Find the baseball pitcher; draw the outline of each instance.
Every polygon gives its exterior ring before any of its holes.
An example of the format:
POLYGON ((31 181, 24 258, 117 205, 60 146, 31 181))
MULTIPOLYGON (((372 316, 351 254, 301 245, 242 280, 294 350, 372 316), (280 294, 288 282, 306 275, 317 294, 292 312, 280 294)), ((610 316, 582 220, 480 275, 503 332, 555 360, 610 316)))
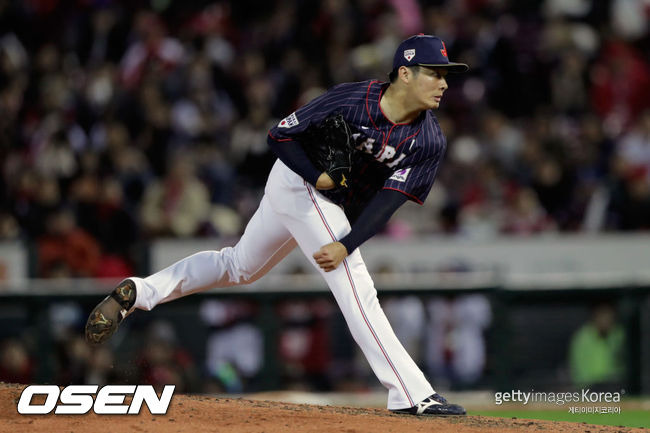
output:
POLYGON ((86 326, 86 338, 93 343, 103 343, 116 331, 119 323, 135 309, 150 310, 159 304, 211 288, 247 284, 260 278, 297 246, 311 261, 327 282, 355 339, 381 383, 388 389, 388 410, 415 415, 462 415, 466 412, 461 406, 449 403, 435 391, 396 337, 377 299, 377 293, 358 247, 382 228, 396 210, 408 200, 423 203, 432 186, 446 147, 446 141, 432 110, 438 108, 448 86, 445 78, 448 73, 467 71, 467 64, 449 62, 445 45, 438 37, 422 34, 405 39, 396 50, 388 83, 373 81, 340 84, 281 120, 268 134, 268 143, 279 157, 269 175, 263 198, 239 242, 234 247, 196 253, 146 278, 129 278, 122 282, 91 313, 86 326))

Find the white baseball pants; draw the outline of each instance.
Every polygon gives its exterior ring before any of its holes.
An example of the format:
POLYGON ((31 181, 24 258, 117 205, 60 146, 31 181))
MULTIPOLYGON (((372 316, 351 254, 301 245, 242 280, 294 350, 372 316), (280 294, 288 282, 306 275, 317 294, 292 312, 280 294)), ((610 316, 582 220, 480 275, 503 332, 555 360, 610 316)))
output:
POLYGON ((312 186, 278 160, 270 173, 260 206, 249 222, 241 239, 234 247, 226 247, 219 251, 203 251, 190 256, 146 278, 132 278, 137 288, 135 308, 150 310, 157 305, 180 297, 212 288, 246 284, 259 279, 298 245, 309 260, 319 271, 329 286, 344 316, 353 337, 362 350, 375 374, 388 391, 388 409, 399 409, 411 407, 434 393, 432 387, 396 337, 378 301, 375 287, 358 249, 351 254, 333 271, 326 273, 319 268, 312 256, 320 248, 345 236, 351 228, 342 208, 323 196, 312 186))

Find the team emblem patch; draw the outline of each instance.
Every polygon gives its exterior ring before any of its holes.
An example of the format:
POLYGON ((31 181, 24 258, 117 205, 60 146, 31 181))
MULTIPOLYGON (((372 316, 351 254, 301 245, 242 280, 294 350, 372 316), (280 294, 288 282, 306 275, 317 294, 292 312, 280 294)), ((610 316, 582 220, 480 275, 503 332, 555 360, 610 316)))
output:
POLYGON ((412 168, 407 168, 399 170, 398 170, 388 179, 394 180, 398 182, 404 182, 406 181, 408 176, 411 169, 412 168))
POLYGON ((294 112, 282 120, 280 122, 278 126, 282 128, 290 128, 298 125, 300 123, 299 122, 295 113, 296 112, 294 112))
POLYGON ((415 55, 415 49, 408 49, 404 51, 404 58, 408 61, 410 62, 413 58, 415 55))
POLYGON ((440 50, 441 54, 446 58, 448 58, 448 56, 445 44, 443 41, 441 41, 442 43, 443 48, 441 49, 440 50))

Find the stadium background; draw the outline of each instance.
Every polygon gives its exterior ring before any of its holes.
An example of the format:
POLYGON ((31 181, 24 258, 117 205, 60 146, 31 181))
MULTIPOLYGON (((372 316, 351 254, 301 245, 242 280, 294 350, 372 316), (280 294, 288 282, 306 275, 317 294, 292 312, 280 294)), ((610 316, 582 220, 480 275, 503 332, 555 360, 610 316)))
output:
POLYGON ((380 239, 361 247, 380 288, 380 299, 404 344, 440 390, 530 389, 558 391, 587 387, 650 394, 650 280, 647 270, 650 254, 650 2, 644 1, 414 1, 369 0, 192 2, 161 1, 0 1, 0 275, 0 381, 23 383, 177 383, 179 391, 245 393, 276 389, 355 392, 376 389, 379 385, 358 352, 330 295, 305 261, 295 256, 252 288, 194 296, 132 316, 110 346, 92 349, 83 342, 82 327, 89 310, 118 278, 145 275, 190 252, 234 243, 257 205, 273 157, 266 145, 266 131, 274 123, 336 82, 386 78, 396 45, 407 35, 420 32, 436 34, 445 40, 450 58, 472 65, 470 73, 452 78, 438 116, 449 143, 447 156, 426 206, 407 205, 392 220, 380 239), (596 328, 608 337, 599 341, 596 328))

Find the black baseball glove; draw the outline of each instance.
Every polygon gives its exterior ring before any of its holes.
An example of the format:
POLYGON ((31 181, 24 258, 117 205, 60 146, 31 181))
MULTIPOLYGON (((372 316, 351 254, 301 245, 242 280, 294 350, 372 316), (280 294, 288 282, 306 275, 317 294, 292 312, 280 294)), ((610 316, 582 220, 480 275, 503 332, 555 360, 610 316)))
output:
POLYGON ((351 129, 341 114, 335 114, 324 119, 319 125, 309 128, 305 135, 300 141, 307 156, 317 169, 327 173, 332 179, 337 187, 348 187, 347 181, 351 171, 353 153, 355 149, 351 129))

